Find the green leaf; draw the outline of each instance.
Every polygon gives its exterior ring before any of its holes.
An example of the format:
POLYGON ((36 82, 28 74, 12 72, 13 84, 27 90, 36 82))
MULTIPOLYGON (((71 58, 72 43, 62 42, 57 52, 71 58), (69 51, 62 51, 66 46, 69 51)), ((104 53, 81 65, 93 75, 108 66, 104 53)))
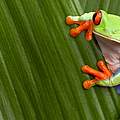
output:
POLYGON ((0 0, 0 120, 69 120, 118 120, 120 117, 120 96, 116 92, 114 88, 107 88, 99 87, 95 86, 89 90, 84 90, 81 82, 91 77, 81 72, 80 67, 86 64, 90 65, 95 68, 97 60, 102 59, 102 55, 99 49, 96 48, 94 41, 88 42, 84 39, 84 33, 75 39, 70 37, 68 33, 70 27, 65 24, 65 20, 66 16, 71 15, 80 15, 85 12, 94 11, 97 9, 103 9, 111 13, 115 14, 120 15, 120 6, 119 8, 120 1, 118 0, 56 0, 0 0))

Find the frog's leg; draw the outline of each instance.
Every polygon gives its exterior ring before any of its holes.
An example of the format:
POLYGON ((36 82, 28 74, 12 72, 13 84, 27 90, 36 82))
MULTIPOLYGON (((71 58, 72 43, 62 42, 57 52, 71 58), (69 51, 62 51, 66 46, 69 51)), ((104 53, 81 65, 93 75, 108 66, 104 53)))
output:
POLYGON ((92 75, 95 76, 95 79, 91 80, 87 80, 83 82, 83 87, 86 89, 88 89, 94 85, 95 85, 95 83, 99 81, 109 79, 107 78, 111 77, 112 74, 110 70, 108 70, 108 69, 104 62, 101 60, 102 61, 98 61, 97 65, 100 69, 102 71, 99 71, 95 70, 87 65, 86 65, 82 67, 82 71, 84 72, 92 75))
POLYGON ((73 28, 70 30, 70 34, 72 37, 76 37, 77 36, 83 31, 87 31, 86 34, 86 40, 91 40, 92 38, 93 26, 93 22, 91 21, 86 21, 79 24, 81 24, 81 25, 75 28, 73 28))
POLYGON ((86 30, 87 31, 86 34, 86 38, 87 40, 91 40, 92 38, 93 26, 93 22, 94 21, 90 20, 85 21, 87 20, 80 21, 80 16, 68 16, 66 19, 66 23, 69 25, 76 24, 80 25, 79 26, 75 28, 73 28, 70 30, 70 34, 73 38, 74 37, 78 36, 81 32, 86 30))
POLYGON ((80 16, 67 16, 66 19, 66 23, 69 25, 76 24, 81 25, 85 22, 84 21, 80 21, 80 16))

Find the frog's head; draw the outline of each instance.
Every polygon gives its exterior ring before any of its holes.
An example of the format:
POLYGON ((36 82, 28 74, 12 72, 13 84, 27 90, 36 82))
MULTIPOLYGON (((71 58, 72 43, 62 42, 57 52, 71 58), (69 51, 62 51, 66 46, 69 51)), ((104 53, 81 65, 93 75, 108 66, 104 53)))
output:
POLYGON ((120 23, 119 20, 120 22, 120 17, 112 14, 108 14, 108 13, 102 10, 98 10, 100 11, 96 11, 93 15, 93 18, 92 18, 94 26, 94 28, 93 32, 95 36, 96 39, 102 40, 107 41, 105 40, 109 41, 113 41, 119 43, 120 43, 120 30, 119 25, 120 27, 120 23))
POLYGON ((107 13, 103 10, 96 10, 98 11, 94 12, 85 13, 80 16, 68 16, 66 19, 66 23, 70 25, 74 24, 78 24, 79 25, 75 28, 72 28, 70 31, 70 35, 73 37, 75 37, 79 35, 82 31, 86 31, 86 35, 85 35, 87 40, 91 40, 92 38, 92 33, 96 32, 100 33, 104 33, 101 31, 105 31, 107 33, 110 31, 109 26, 111 23, 109 21, 109 17, 107 13))
POLYGON ((89 40, 93 39, 92 38, 92 33, 94 29, 94 26, 99 26, 97 25, 101 24, 102 18, 102 14, 101 10, 98 10, 95 12, 84 13, 83 15, 79 16, 67 16, 66 21, 66 23, 69 25, 75 24, 79 25, 75 28, 72 28, 70 31, 70 35, 73 37, 75 37, 79 35, 82 31, 87 31, 86 35, 86 39, 89 40))

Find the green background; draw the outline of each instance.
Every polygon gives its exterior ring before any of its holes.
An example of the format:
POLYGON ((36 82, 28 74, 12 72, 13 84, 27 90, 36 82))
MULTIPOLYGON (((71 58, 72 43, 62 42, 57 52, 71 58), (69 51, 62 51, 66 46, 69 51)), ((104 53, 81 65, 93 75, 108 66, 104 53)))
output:
POLYGON ((120 96, 116 92, 114 88, 94 87, 89 90, 84 90, 82 87, 82 81, 87 79, 91 79, 91 77, 81 72, 80 67, 87 64, 97 69, 96 64, 99 59, 103 59, 100 50, 96 48, 94 41, 87 42, 84 38, 84 33, 74 39, 69 36, 69 32, 70 26, 65 24, 65 20, 66 16, 71 15, 80 15, 85 12, 94 11, 98 9, 103 9, 111 13, 115 14, 120 15, 120 0, 0 0, 0 120, 116 120, 120 119, 120 96))

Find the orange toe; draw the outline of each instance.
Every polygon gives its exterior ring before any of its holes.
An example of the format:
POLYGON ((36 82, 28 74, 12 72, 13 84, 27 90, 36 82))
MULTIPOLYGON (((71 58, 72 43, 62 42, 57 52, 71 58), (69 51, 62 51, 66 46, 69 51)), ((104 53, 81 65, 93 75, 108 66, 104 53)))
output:
POLYGON ((112 75, 112 72, 108 69, 103 60, 100 60, 100 62, 99 60, 97 64, 98 66, 104 73, 105 74, 109 77, 113 76, 112 75))
POLYGON ((103 60, 99 60, 97 63, 97 64, 99 67, 104 66, 105 66, 105 64, 103 60))
POLYGON ((104 80, 108 78, 106 74, 102 72, 96 70, 92 68, 87 65, 86 65, 81 68, 83 72, 90 74, 100 79, 100 80, 104 80))
POLYGON ((85 37, 87 41, 88 41, 92 40, 92 32, 86 32, 86 33, 85 37))
POLYGON ((66 23, 69 25, 74 24, 74 22, 69 15, 68 17, 67 15, 66 19, 66 23))
POLYGON ((79 36, 78 35, 80 32, 78 29, 74 28, 73 27, 70 31, 70 35, 73 37, 79 36))
POLYGON ((95 84, 96 80, 92 79, 94 80, 86 80, 83 82, 83 86, 85 89, 89 89, 95 84))
POLYGON ((86 40, 90 41, 92 38, 93 26, 93 22, 91 21, 89 21, 89 26, 85 36, 86 38, 86 40))

